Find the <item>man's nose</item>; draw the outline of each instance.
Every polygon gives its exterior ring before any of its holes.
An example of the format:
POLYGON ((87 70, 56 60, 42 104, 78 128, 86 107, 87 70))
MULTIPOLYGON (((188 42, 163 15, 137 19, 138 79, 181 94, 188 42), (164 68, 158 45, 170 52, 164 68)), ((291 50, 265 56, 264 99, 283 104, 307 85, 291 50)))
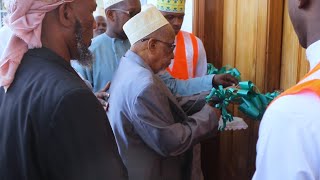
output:
POLYGON ((180 26, 178 25, 182 24, 182 20, 179 18, 177 17, 173 19, 173 25, 175 25, 180 26))

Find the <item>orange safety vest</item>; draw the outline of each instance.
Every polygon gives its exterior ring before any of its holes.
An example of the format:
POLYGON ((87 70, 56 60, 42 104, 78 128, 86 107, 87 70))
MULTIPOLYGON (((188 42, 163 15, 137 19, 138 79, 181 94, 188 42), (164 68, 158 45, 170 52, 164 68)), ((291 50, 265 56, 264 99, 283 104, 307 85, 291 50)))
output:
POLYGON ((188 67, 186 51, 186 46, 183 33, 182 31, 179 31, 176 38, 176 47, 172 70, 168 66, 167 71, 174 77, 180 79, 184 79, 194 78, 195 76, 198 60, 198 44, 196 36, 190 33, 188 33, 192 42, 193 48, 193 67, 188 67), (193 72, 192 76, 190 78, 188 71, 189 68, 192 68, 192 72, 193 72))
MULTIPOLYGON (((320 79, 314 79, 296 85, 290 88, 284 92, 278 97, 276 99, 283 96, 287 95, 291 95, 300 93, 304 91, 311 91, 315 93, 319 96, 320 96, 320 79)), ((312 69, 309 73, 305 75, 303 79, 307 78, 307 77, 316 72, 319 70, 320 70, 320 62, 316 67, 312 69)))

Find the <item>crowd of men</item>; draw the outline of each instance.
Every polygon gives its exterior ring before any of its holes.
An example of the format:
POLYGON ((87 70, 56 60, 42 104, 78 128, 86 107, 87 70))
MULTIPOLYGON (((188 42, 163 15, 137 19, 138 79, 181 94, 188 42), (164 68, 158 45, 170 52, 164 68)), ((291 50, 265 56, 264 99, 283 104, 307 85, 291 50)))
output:
MULTIPOLYGON (((207 60, 205 51, 201 40, 192 34, 181 30, 185 11, 185 0, 157 0, 156 6, 148 5, 141 7, 140 0, 104 0, 104 9, 93 18, 93 12, 98 13, 95 0, 8 0, 6 4, 8 12, 5 29, 7 39, 0 44, 3 49, 1 53, 0 68, 0 176, 7 180, 16 179, 75 179, 79 180, 98 179, 171 180, 203 179, 199 155, 200 142, 216 135, 220 111, 205 102, 204 97, 212 87, 219 85, 226 87, 238 84, 237 79, 228 74, 206 75, 207 60)), ((271 104, 262 120, 257 148, 257 168, 253 179, 318 179, 320 175, 320 135, 318 131, 317 110, 320 106, 320 64, 320 24, 317 20, 320 16, 320 2, 316 0, 289 0, 289 13, 302 46, 306 48, 309 61, 312 69, 300 83, 287 91, 271 104)))

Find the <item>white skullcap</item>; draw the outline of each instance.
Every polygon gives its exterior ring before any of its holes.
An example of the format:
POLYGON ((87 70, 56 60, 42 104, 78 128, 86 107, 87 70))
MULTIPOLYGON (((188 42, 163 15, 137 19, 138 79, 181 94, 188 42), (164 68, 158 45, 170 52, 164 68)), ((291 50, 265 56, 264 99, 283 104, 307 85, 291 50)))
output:
POLYGON ((104 0, 104 9, 105 9, 113 5, 122 1, 125 1, 123 0, 104 0))
POLYGON ((102 16, 106 18, 106 16, 104 8, 99 7, 98 6, 94 12, 93 13, 94 18, 95 17, 100 16, 102 16))
POLYGON ((128 21, 124 24, 123 29, 127 36, 131 44, 132 45, 136 43, 138 41, 149 35, 169 23, 155 6, 151 5, 146 5, 142 7, 142 11, 133 17, 128 21))

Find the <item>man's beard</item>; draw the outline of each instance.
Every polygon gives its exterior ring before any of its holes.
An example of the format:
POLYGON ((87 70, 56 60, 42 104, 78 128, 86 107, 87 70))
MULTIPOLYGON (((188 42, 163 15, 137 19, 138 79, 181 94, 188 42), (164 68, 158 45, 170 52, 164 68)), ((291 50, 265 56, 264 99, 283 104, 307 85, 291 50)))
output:
POLYGON ((87 67, 91 67, 93 63, 93 56, 89 49, 88 48, 85 44, 83 38, 83 29, 79 21, 80 20, 76 20, 75 28, 75 32, 77 48, 79 54, 79 58, 77 59, 80 65, 87 67))

